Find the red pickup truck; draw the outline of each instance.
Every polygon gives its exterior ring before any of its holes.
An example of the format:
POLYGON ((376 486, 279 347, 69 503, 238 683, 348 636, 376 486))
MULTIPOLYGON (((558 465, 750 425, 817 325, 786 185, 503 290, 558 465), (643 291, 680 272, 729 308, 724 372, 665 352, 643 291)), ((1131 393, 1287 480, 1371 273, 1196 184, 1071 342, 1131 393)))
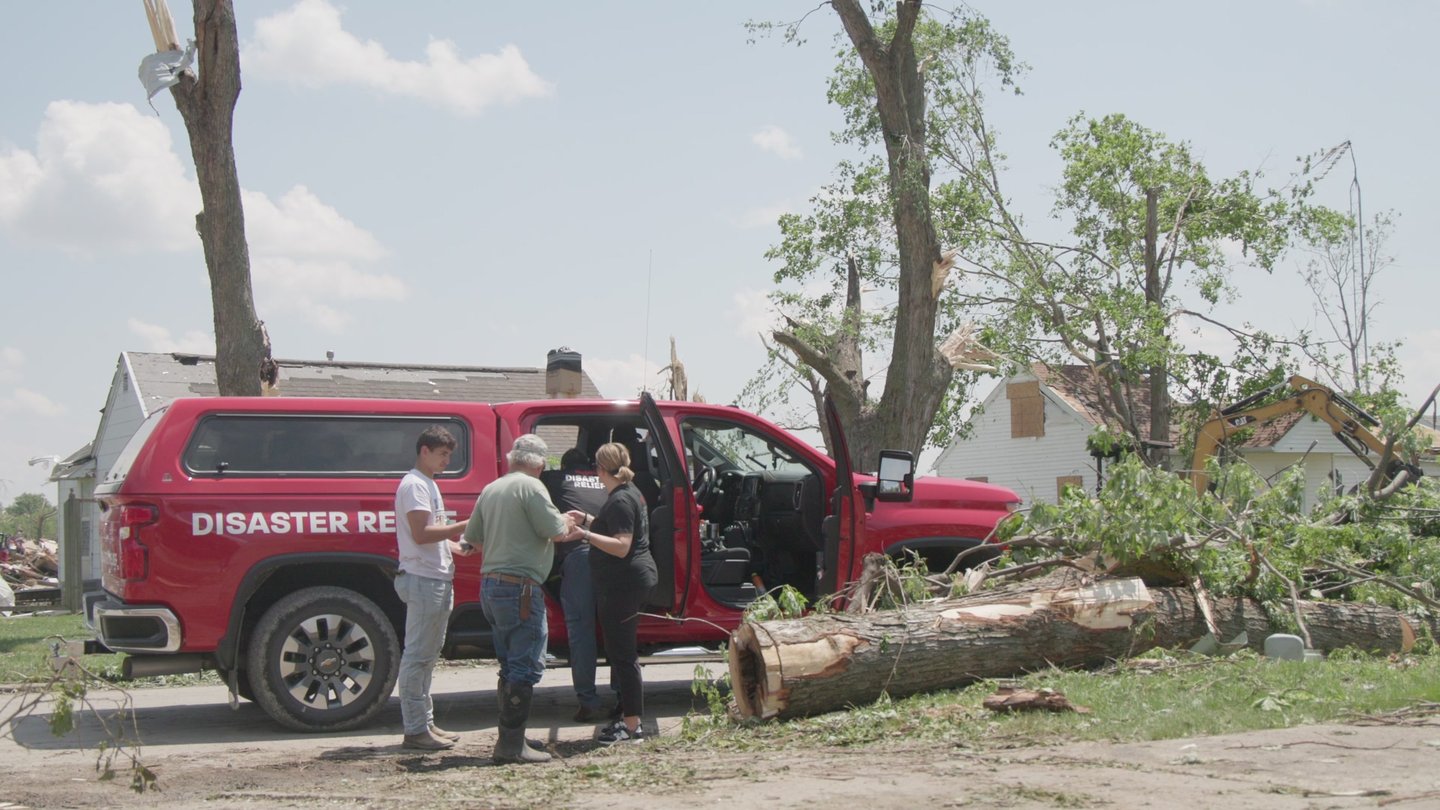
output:
MULTIPOLYGON (((650 510, 651 544, 661 579, 646 601, 653 616, 642 618, 638 637, 646 652, 696 645, 718 649, 759 591, 789 584, 813 600, 857 577, 865 553, 916 550, 934 566, 947 564, 959 551, 981 543, 1020 500, 1009 489, 977 482, 914 477, 910 453, 882 451, 878 477, 853 474, 837 421, 835 459, 760 417, 729 406, 654 400, 645 394, 639 401, 553 400, 499 404, 361 399, 257 398, 184 398, 153 414, 139 429, 100 488, 103 590, 86 596, 86 608, 100 645, 128 655, 123 668, 132 677, 216 668, 240 696, 254 700, 286 728, 311 731, 357 728, 381 710, 395 684, 404 612, 391 584, 395 572, 394 489, 413 461, 416 435, 430 424, 444 425, 460 442, 449 469, 436 479, 449 506, 465 518, 482 488, 505 471, 503 457, 516 436, 533 431, 544 436, 557 459, 569 447, 591 447, 603 440, 627 441, 650 510)), ((456 602, 444 653, 449 657, 485 657, 494 653, 479 602, 479 557, 457 558, 456 602)), ((549 600, 551 652, 563 659, 568 642, 558 599, 549 600)))

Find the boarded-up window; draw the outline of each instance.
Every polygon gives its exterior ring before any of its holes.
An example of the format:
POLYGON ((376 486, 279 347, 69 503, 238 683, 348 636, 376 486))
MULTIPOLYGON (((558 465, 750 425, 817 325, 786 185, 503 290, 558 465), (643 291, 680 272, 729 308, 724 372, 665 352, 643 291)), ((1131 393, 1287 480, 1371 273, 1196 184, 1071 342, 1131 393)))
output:
POLYGON ((988 476, 976 476, 972 477, 967 477, 965 480, 984 483, 988 483, 988 476))
POLYGON ((1008 383, 1006 395, 1009 401, 1012 427, 1012 438, 1037 437, 1044 437, 1044 399, 1040 392, 1038 382, 1008 383))
POLYGON ((1069 488, 1084 489, 1083 477, 1079 475, 1072 475, 1070 476, 1060 476, 1056 478, 1057 486, 1057 499, 1063 498, 1065 491, 1069 488))

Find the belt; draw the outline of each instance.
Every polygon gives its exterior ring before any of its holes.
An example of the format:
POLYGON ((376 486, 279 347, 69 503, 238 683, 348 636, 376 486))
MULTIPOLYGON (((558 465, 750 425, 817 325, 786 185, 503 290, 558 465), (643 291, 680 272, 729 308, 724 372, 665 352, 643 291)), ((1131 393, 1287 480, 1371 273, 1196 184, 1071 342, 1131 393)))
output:
POLYGON ((541 583, 533 579, 521 576, 493 572, 491 573, 483 573, 481 578, 490 578, 502 582, 510 584, 522 585, 539 586, 541 583))
POLYGON ((501 573, 483 573, 482 579, 489 578, 500 582, 522 586, 519 607, 519 618, 522 622, 528 621, 531 615, 531 606, 532 588, 540 588, 540 583, 530 578, 526 577, 501 573))

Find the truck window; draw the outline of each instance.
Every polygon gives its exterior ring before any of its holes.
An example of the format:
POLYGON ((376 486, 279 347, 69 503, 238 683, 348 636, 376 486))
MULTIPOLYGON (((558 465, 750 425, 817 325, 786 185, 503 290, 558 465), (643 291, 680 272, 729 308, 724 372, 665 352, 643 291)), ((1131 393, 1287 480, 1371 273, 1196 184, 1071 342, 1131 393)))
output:
POLYGON ((703 419, 691 419, 685 421, 683 429, 687 459, 698 461, 721 472, 729 471, 752 472, 768 471, 804 475, 811 471, 789 449, 777 443, 770 437, 733 423, 703 419))
POLYGON ((267 415, 215 414, 201 421, 187 446, 183 458, 184 468, 196 477, 248 475, 401 477, 414 465, 416 438, 429 425, 443 425, 458 441, 450 465, 440 478, 459 477, 468 470, 470 438, 465 422, 454 418, 317 415, 267 415))

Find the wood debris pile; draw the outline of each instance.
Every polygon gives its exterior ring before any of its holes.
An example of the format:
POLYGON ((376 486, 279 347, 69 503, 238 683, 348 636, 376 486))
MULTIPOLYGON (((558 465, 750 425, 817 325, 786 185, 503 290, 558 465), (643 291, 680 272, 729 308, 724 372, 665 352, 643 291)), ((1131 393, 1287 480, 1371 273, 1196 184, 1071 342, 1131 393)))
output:
POLYGON ((4 549, 0 551, 0 575, 17 592, 34 588, 53 588, 58 586, 58 547, 54 540, 28 540, 13 538, 6 542, 4 549))

